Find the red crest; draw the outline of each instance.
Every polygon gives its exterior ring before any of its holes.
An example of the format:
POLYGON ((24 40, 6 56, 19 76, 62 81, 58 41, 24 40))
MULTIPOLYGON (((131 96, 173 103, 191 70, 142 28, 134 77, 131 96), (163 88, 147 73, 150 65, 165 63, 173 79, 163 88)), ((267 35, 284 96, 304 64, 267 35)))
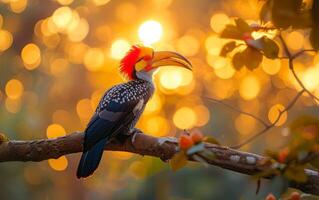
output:
POLYGON ((140 47, 136 45, 134 45, 128 52, 121 61, 120 64, 120 72, 129 79, 131 80, 134 79, 133 73, 134 71, 134 66, 136 63, 139 57, 139 55, 141 51, 140 47))

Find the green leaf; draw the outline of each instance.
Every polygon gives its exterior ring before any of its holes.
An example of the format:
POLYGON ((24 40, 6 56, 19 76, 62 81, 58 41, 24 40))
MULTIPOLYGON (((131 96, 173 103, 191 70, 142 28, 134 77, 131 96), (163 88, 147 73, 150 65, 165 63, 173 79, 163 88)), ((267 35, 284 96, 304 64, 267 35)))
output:
POLYGON ((242 19, 241 18, 237 18, 236 20, 235 18, 235 22, 237 27, 243 35, 243 33, 252 32, 252 29, 247 22, 246 22, 242 19))
POLYGON ((272 59, 277 58, 278 58, 279 48, 277 44, 277 43, 270 39, 266 37, 262 37, 263 46, 262 49, 263 54, 264 52, 265 57, 272 59))
POLYGON ((8 142, 9 140, 9 139, 5 134, 1 133, 0 134, 0 144, 4 142, 8 142))
POLYGON ((205 147, 203 143, 198 143, 200 144, 197 144, 193 146, 189 149, 188 149, 186 153, 187 155, 191 155, 202 151, 206 148, 205 147))
POLYGON ((239 30, 238 29, 236 26, 232 25, 226 25, 225 29, 222 32, 220 36, 221 38, 234 39, 240 40, 242 39, 242 35, 243 33, 239 30))
POLYGON ((232 63, 234 67, 237 71, 241 69, 245 64, 245 58, 242 52, 238 52, 233 56, 232 61, 232 63))
POLYGON ((231 41, 231 42, 226 43, 221 50, 220 55, 221 56, 225 57, 226 55, 227 57, 227 54, 234 50, 237 46, 236 47, 236 43, 235 41, 231 41))
POLYGON ((250 47, 247 47, 243 52, 244 61, 246 66, 249 70, 253 70, 257 68, 260 64, 262 61, 263 56, 262 55, 258 50, 250 47))
POLYGON ((305 167, 300 165, 291 165, 289 166, 288 166, 284 173, 284 176, 290 180, 292 180, 300 183, 308 181, 307 180, 307 176, 305 172, 305 167))
POLYGON ((206 137, 205 137, 204 141, 208 143, 220 145, 220 144, 214 137, 210 136, 206 137))
POLYGON ((181 152, 176 153, 170 161, 170 165, 173 171, 176 171, 183 167, 187 164, 188 159, 184 152, 183 151, 179 151, 181 152))
POLYGON ((262 51, 266 57, 271 59, 278 58, 279 48, 276 42, 264 36, 265 37, 260 38, 255 40, 256 39, 250 39, 245 41, 247 45, 248 46, 260 51, 262 51))
POLYGON ((276 0, 274 1, 273 2, 272 11, 271 16, 272 14, 272 21, 275 26, 279 28, 287 28, 291 27, 296 28, 308 28, 312 25, 311 12, 312 11, 306 10, 302 10, 302 4, 303 0, 276 0))

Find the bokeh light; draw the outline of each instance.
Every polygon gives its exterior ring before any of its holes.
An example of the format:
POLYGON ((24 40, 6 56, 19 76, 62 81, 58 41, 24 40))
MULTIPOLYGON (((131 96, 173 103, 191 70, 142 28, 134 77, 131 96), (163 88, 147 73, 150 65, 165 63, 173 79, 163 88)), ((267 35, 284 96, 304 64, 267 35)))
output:
POLYGON ((241 82, 239 88, 239 92, 241 97, 246 100, 250 100, 256 98, 259 93, 260 89, 260 83, 257 77, 252 75, 248 75, 250 76, 246 76, 241 82))
POLYGON ((162 102, 161 99, 157 93, 156 92, 148 102, 145 108, 144 113, 146 114, 153 113, 160 110, 162 106, 162 102))
POLYGON ((118 59, 118 60, 123 58, 131 47, 131 46, 127 40, 123 39, 119 39, 115 40, 112 44, 111 49, 111 54, 112 58, 117 59, 118 59))
POLYGON ((10 7, 11 11, 15 13, 19 13, 23 12, 26 8, 28 1, 26 0, 12 0, 14 1, 10 1, 10 7))
POLYGON ((188 107, 180 107, 175 113, 173 117, 173 121, 176 127, 180 129, 189 129, 194 127, 196 123, 197 119, 197 118, 196 114, 194 110, 188 107))
POLYGON ((175 89, 179 87, 181 85, 182 81, 182 74, 174 68, 173 67, 169 68, 166 67, 165 69, 162 69, 161 73, 159 73, 160 78, 160 83, 164 88, 169 89, 175 89))
POLYGON ((71 41, 75 42, 79 42, 83 40, 88 34, 89 30, 89 25, 86 19, 82 18, 77 21, 73 21, 68 30, 68 37, 70 40, 71 41))
POLYGON ((251 117, 248 116, 243 114, 240 114, 235 120, 235 127, 238 132, 243 136, 245 136, 250 134, 255 130, 256 124, 256 120, 251 117))
POLYGON ((47 138, 54 138, 64 136, 66 135, 66 132, 64 128, 59 124, 52 124, 48 126, 46 132, 47 138))
POLYGON ((84 120, 88 120, 93 112, 93 109, 91 104, 91 100, 89 99, 83 99, 79 100, 76 106, 76 111, 79 117, 84 120))
POLYGON ((200 127, 205 125, 209 122, 210 118, 210 113, 206 106, 202 105, 198 105, 194 107, 194 110, 196 114, 198 117, 196 119, 196 126, 200 127))
POLYGON ((318 77, 319 71, 319 64, 318 64, 315 66, 307 68, 305 72, 302 75, 301 79, 303 83, 308 90, 313 91, 317 89, 318 89, 319 85, 319 81, 318 77))
POLYGON ((92 0, 92 1, 95 5, 100 6, 107 4, 107 3, 111 1, 109 0, 92 0))
POLYGON ((64 5, 69 5, 73 3, 73 0, 56 0, 59 4, 64 5))
POLYGON ((126 160, 130 159, 134 154, 129 152, 128 152, 114 151, 116 152, 112 152, 112 156, 113 155, 115 159, 126 160))
POLYGON ((29 44, 28 44, 22 49, 21 53, 21 57, 25 65, 25 68, 29 70, 33 70, 33 69, 37 68, 41 61, 41 54, 40 50, 38 46, 32 43, 29 44))
POLYGON ((7 111, 14 114, 19 112, 21 108, 21 100, 19 97, 18 99, 6 98, 5 101, 5 107, 7 111))
POLYGON ((61 30, 66 29, 69 24, 71 21, 73 16, 73 12, 71 8, 69 7, 63 6, 65 7, 61 7, 55 10, 52 16, 52 20, 54 24, 57 28, 61 30))
POLYGON ((11 33, 5 30, 1 30, 0 28, 0 52, 3 51, 7 50, 12 44, 13 42, 13 38, 11 33))
POLYGON ((263 59, 262 66, 263 72, 264 70, 267 74, 272 75, 274 75, 278 73, 279 72, 281 68, 281 64, 280 60, 276 59, 269 59, 265 57, 263 59))
POLYGON ((97 48, 91 48, 85 53, 84 60, 84 64, 89 71, 97 71, 101 69, 102 69, 104 62, 104 54, 102 50, 97 48))
POLYGON ((14 79, 9 80, 6 84, 5 89, 5 91, 7 96, 12 99, 17 99, 21 97, 23 93, 24 89, 24 87, 20 80, 14 79))
POLYGON ((287 37, 287 43, 288 47, 294 50, 297 50, 302 48, 304 44, 304 38, 303 34, 297 31, 292 31, 294 32, 289 33, 287 37))
POLYGON ((116 14, 117 18, 118 18, 123 21, 127 23, 134 22, 137 12, 137 8, 135 4, 131 2, 124 2, 117 6, 116 10, 116 14))
POLYGON ((163 33, 163 29, 161 24, 158 22, 154 20, 148 20, 141 24, 139 28, 138 33, 139 38, 144 44, 149 45, 159 41, 161 38, 163 33))
POLYGON ((177 51, 183 55, 186 56, 194 56, 199 50, 200 45, 196 37, 190 35, 186 35, 182 37, 177 41, 177 51))
POLYGON ((0 28, 2 28, 3 22, 3 17, 0 13, 0 28))
POLYGON ((63 171, 67 168, 68 164, 68 161, 66 157, 64 156, 62 156, 56 159, 49 159, 48 161, 49 165, 53 170, 58 171, 63 171))
POLYGON ((225 66, 214 69, 214 71, 216 75, 217 76, 222 79, 229 79, 233 77, 236 71, 235 70, 232 66, 228 64, 229 65, 225 65, 225 66))
MULTIPOLYGON (((268 118, 271 123, 274 123, 277 119, 281 111, 282 111, 286 108, 281 104, 277 104, 273 106, 272 106, 269 111, 268 114, 268 118)), ((287 114, 288 116, 287 112, 284 112, 279 119, 275 125, 275 126, 279 126, 283 125, 286 122, 287 118, 287 114)))
POLYGON ((160 137, 163 136, 167 135, 168 129, 168 124, 167 120, 163 117, 161 116, 155 116, 153 117, 149 117, 146 122, 145 129, 146 127, 146 132, 154 136, 160 137))
POLYGON ((62 58, 58 58, 53 60, 50 66, 50 71, 53 75, 57 76, 61 75, 66 71, 69 66, 69 64, 67 60, 62 58))
POLYGON ((229 18, 226 14, 222 13, 216 13, 218 14, 214 14, 211 18, 210 23, 211 28, 217 33, 219 33, 224 29, 226 25, 230 23, 230 19, 229 18))

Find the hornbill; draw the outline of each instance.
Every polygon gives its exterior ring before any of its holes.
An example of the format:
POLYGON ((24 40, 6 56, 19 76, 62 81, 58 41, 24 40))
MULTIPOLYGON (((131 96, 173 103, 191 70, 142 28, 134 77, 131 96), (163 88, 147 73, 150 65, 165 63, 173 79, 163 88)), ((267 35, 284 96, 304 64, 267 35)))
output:
POLYGON ((120 63, 120 71, 129 81, 121 84, 115 85, 105 92, 99 103, 93 116, 87 126, 85 133, 83 145, 83 153, 80 160, 77 171, 77 177, 82 178, 90 176, 97 168, 101 159, 105 145, 112 140, 116 139, 120 141, 135 133, 139 129, 134 128, 144 109, 146 104, 154 92, 154 86, 152 80, 152 75, 160 66, 176 66, 185 68, 191 70, 192 66, 190 62, 184 57, 178 53, 167 51, 155 51, 149 47, 135 45, 129 50, 120 63))

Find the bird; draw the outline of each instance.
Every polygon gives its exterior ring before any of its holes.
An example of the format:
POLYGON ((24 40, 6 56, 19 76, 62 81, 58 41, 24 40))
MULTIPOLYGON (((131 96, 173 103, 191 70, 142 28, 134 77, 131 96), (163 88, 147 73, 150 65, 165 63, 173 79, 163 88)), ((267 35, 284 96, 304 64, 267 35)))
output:
POLYGON ((140 129, 134 128, 137 122, 144 110, 146 104, 153 94, 155 89, 152 77, 154 73, 159 67, 170 66, 182 67, 192 71, 192 66, 189 60, 178 53, 170 51, 155 51, 151 47, 140 45, 133 45, 120 62, 119 69, 121 74, 126 78, 126 82, 116 85, 107 90, 101 99, 97 107, 84 132, 83 151, 81 158, 78 165, 77 174, 77 178, 86 178, 93 174, 97 168, 101 160, 104 148, 110 141, 115 140, 122 141, 136 133, 140 129))

